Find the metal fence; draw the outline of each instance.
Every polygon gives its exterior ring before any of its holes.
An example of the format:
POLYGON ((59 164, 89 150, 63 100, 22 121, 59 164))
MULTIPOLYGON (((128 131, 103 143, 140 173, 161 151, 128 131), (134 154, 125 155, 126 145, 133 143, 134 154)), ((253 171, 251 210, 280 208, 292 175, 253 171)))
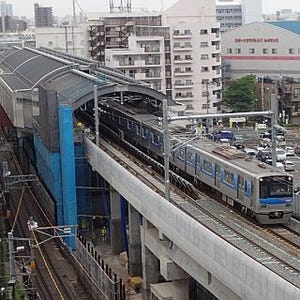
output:
POLYGON ((109 266, 105 264, 103 260, 94 248, 91 243, 87 242, 82 236, 78 236, 76 240, 76 255, 78 259, 83 264, 84 268, 78 268, 78 273, 81 283, 88 289, 91 294, 92 299, 102 300, 125 300, 126 298, 125 286, 121 278, 114 274, 109 266))

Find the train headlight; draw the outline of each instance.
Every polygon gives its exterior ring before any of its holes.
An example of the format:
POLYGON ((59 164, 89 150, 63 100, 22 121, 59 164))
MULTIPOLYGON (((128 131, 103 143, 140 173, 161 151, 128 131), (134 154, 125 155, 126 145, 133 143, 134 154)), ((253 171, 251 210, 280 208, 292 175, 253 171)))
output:
POLYGON ((291 181, 292 179, 292 177, 288 177, 288 180, 291 181))
POLYGON ((263 180, 263 178, 260 178, 259 181, 262 182, 263 180))

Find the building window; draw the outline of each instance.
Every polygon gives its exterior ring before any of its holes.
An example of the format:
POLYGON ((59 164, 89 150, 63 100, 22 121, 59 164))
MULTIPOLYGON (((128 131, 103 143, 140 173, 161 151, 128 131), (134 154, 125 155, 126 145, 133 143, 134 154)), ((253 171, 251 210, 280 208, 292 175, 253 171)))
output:
POLYGON ((200 45, 200 47, 208 47, 208 42, 201 42, 200 45))
POLYGON ((200 32, 201 36, 202 35, 208 34, 208 30, 206 29, 201 29, 200 32))
POLYGON ((295 49, 294 48, 290 48, 289 50, 289 54, 295 54, 295 49))
POLYGON ((186 67, 185 70, 187 72, 192 72, 192 71, 191 67, 186 67))
POLYGON ((227 54, 232 54, 232 48, 227 48, 227 54))
POLYGON ((208 60, 209 59, 209 55, 207 54, 202 54, 201 56, 201 60, 208 60))
POLYGON ((201 72, 208 72, 209 71, 209 67, 201 67, 201 72))
POLYGON ((178 36, 176 35, 180 35, 180 31, 178 30, 174 30, 173 35, 178 36))
POLYGON ((185 55, 185 60, 192 60, 192 59, 191 55, 185 55))
POLYGON ((241 48, 236 48, 235 51, 236 54, 241 54, 241 48))
POLYGON ((48 44, 49 47, 52 47, 53 46, 53 42, 51 41, 49 41, 48 44))
POLYGON ((184 30, 184 34, 187 35, 191 35, 191 30, 184 30))
POLYGON ((273 48, 272 50, 272 54, 277 54, 278 52, 277 48, 273 48))
POLYGON ((268 48, 263 48, 262 52, 264 53, 262 54, 268 54, 268 48))
POLYGON ((249 48, 249 54, 255 54, 255 49, 253 48, 249 48))
POLYGON ((294 98, 300 98, 300 88, 294 88, 294 98))

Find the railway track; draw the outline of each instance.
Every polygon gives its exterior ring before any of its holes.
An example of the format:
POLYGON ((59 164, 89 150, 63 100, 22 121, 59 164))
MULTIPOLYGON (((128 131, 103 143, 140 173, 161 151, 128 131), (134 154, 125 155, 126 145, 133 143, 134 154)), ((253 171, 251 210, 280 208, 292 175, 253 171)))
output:
MULTIPOLYGON (((46 299, 52 300, 65 299, 88 299, 88 292, 84 290, 77 284, 77 276, 76 271, 72 269, 69 262, 65 260, 59 249, 60 240, 47 242, 47 244, 41 245, 39 244, 46 238, 37 233, 32 232, 32 236, 35 246, 30 253, 28 248, 26 255, 31 256, 33 251, 35 254, 36 268, 30 277, 32 278, 32 288, 37 289, 36 297, 43 300, 46 299)), ((33 193, 28 183, 24 183, 21 194, 19 189, 10 189, 10 197, 11 207, 14 218, 12 229, 19 235, 23 237, 28 237, 28 227, 27 222, 31 216, 35 216, 35 220, 40 225, 54 226, 52 221, 43 209, 38 200, 33 193)), ((14 152, 10 151, 7 155, 7 159, 10 163, 10 169, 13 175, 23 174, 21 167, 14 152)))
MULTIPOLYGON (((242 251, 246 253, 255 260, 262 264, 296 286, 300 288, 300 262, 298 258, 299 253, 294 244, 286 239, 283 245, 282 242, 283 238, 280 239, 275 233, 264 230, 264 227, 259 226, 242 217, 209 197, 205 194, 195 190, 192 186, 187 187, 188 183, 185 182, 181 187, 177 180, 177 187, 173 185, 171 189, 171 199, 173 203, 192 217, 242 251), (192 197, 182 191, 183 186, 192 197)), ((130 154, 118 145, 113 145, 104 141, 101 144, 101 148, 122 165, 155 191, 164 197, 164 181, 161 175, 157 174, 149 164, 142 161, 138 161, 135 155, 130 154)), ((153 160, 150 157, 149 161, 153 160)))

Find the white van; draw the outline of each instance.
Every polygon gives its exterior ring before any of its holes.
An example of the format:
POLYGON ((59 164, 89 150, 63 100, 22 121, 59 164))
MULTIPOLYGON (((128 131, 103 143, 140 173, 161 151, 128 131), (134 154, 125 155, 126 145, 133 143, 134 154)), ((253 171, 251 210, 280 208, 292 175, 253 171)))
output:
POLYGON ((285 161, 286 159, 286 153, 284 149, 278 148, 276 150, 276 160, 279 161, 285 161))

